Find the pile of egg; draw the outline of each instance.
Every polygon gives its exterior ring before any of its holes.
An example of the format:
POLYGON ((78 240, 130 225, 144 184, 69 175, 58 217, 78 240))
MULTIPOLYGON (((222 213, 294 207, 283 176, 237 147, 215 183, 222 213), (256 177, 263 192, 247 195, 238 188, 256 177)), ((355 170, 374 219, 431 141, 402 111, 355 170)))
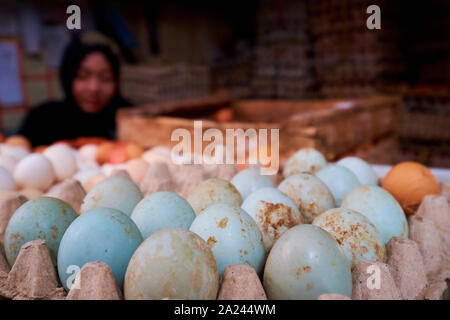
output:
POLYGON ((107 142, 86 144, 78 149, 59 143, 33 153, 25 143, 6 141, 0 148, 0 191, 14 191, 26 195, 29 200, 16 210, 9 221, 5 233, 4 246, 8 264, 13 265, 22 245, 34 239, 45 239, 64 289, 70 290, 71 265, 82 267, 87 262, 101 261, 109 266, 126 299, 216 299, 225 267, 229 265, 249 265, 259 275, 269 299, 316 299, 320 294, 333 293, 352 297, 351 269, 361 260, 386 261, 386 245, 392 237, 408 237, 408 225, 403 208, 390 192, 378 185, 378 178, 371 166, 361 159, 349 156, 331 165, 319 151, 309 148, 301 149, 289 159, 283 169, 283 180, 277 185, 271 177, 261 175, 258 167, 250 167, 234 173, 227 179, 211 177, 211 168, 202 170, 199 175, 204 180, 190 186, 187 194, 181 194, 167 184, 158 190, 142 193, 143 179, 157 177, 157 165, 164 163, 172 170, 169 148, 156 147, 146 152, 133 144, 107 142), (68 179, 79 181, 78 192, 71 186, 61 193, 53 191, 55 183, 64 184, 68 179), (76 206, 67 201, 77 192, 81 201, 76 206), (128 174, 114 174, 116 169, 124 169, 128 174))

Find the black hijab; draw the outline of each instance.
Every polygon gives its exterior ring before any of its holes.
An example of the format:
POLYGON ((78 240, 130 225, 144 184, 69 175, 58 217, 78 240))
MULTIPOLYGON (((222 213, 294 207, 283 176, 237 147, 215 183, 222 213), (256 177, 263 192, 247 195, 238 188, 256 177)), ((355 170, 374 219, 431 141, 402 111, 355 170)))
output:
POLYGON ((92 136, 110 139, 115 139, 115 114, 118 108, 131 105, 121 96, 119 87, 120 69, 120 63, 118 58, 109 45, 101 42, 97 43, 87 42, 78 36, 71 41, 66 49, 61 61, 60 72, 60 79, 65 98, 60 102, 53 101, 45 103, 32 109, 26 117, 18 133, 27 137, 31 142, 33 146, 42 145, 47 145, 59 140, 68 140, 80 137, 87 137, 92 136), (110 102, 101 112, 93 114, 86 113, 82 111, 75 101, 72 92, 72 84, 83 59, 89 54, 94 52, 99 52, 103 54, 111 65, 116 83, 116 91, 110 102))

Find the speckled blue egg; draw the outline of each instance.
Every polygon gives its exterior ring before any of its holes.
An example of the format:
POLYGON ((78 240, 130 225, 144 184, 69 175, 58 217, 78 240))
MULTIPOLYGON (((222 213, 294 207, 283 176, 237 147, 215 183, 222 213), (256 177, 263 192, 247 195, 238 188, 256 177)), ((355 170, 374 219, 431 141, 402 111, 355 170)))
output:
POLYGON ((341 294, 351 298, 352 292, 352 281, 350 263, 333 237, 327 232, 316 226, 304 224, 290 229, 283 234, 274 245, 268 256, 264 272, 263 282, 268 298, 278 300, 315 300, 320 294, 332 293, 341 294))
POLYGON ((360 183, 358 179, 353 172, 346 168, 338 165, 328 165, 316 173, 316 177, 317 177, 325 183, 331 192, 336 202, 337 207, 341 205, 342 200, 349 191, 356 187, 360 185, 360 183))
POLYGON ((327 162, 325 158, 322 153, 315 149, 311 148, 302 148, 292 155, 287 161, 283 169, 284 178, 294 174, 306 172, 311 173, 315 173, 326 166, 327 162))
POLYGON ((342 202, 342 207, 354 210, 364 215, 375 225, 376 229, 380 232, 385 244, 389 242, 390 238, 396 236, 406 238, 408 237, 408 224, 404 212, 399 204, 391 194, 382 188, 377 186, 371 186, 363 185, 354 189, 348 193, 342 202))
POLYGON ((334 208, 323 213, 314 219, 312 224, 320 227, 332 235, 342 248, 346 256, 352 264, 353 269, 359 261, 364 260, 377 261, 385 263, 386 257, 386 249, 381 235, 373 224, 363 215, 353 210, 342 208, 334 208))
POLYGON ((268 252, 274 243, 286 230, 299 224, 303 223, 303 218, 293 201, 282 193, 277 188, 261 188, 249 195, 244 201, 241 208, 253 218, 257 224, 262 234, 266 251, 268 252))
POLYGON ((261 273, 263 269, 266 256, 261 232, 252 217, 246 212, 240 208, 223 203, 218 203, 208 207, 199 214, 191 225, 190 230, 204 239, 213 252, 217 262, 220 276, 226 267, 231 264, 245 264, 254 268, 257 273, 261 273))
POLYGON ((94 186, 87 194, 83 200, 80 210, 82 214, 93 209, 103 207, 115 209, 120 211, 130 216, 133 210, 140 201, 142 200, 143 196, 139 188, 135 183, 128 179, 120 176, 114 176, 107 178, 94 186))
POLYGON ((126 215, 120 211, 108 208, 99 208, 86 212, 77 218, 69 227, 62 238, 58 252, 58 271, 60 280, 64 287, 68 290, 71 283, 69 277, 73 275, 74 265, 79 271, 87 262, 102 261, 110 267, 118 285, 122 286, 124 277, 128 263, 137 247, 142 243, 143 239, 138 228, 132 220, 126 215))
POLYGON ((231 182, 236 188, 240 193, 243 199, 247 198, 249 195, 259 189, 266 187, 273 187, 274 183, 270 177, 266 175, 261 175, 260 169, 256 168, 248 168, 239 172, 232 178, 231 182))
POLYGON ((206 208, 216 203, 226 203, 232 206, 240 206, 243 200, 240 193, 233 184, 226 180, 217 178, 212 178, 202 182, 193 189, 186 199, 192 207, 197 216, 206 208))
POLYGON ((278 187, 279 190, 290 198, 296 205, 303 217, 305 223, 311 223, 314 218, 320 214, 336 206, 334 198, 329 189, 320 179, 313 175, 308 173, 301 173, 299 174, 295 174, 288 177, 281 182, 278 187))
POLYGON ((217 266, 213 253, 204 240, 194 233, 188 230, 177 228, 171 228, 158 231, 143 242, 138 248, 131 259, 126 272, 124 287, 124 295, 126 300, 159 300, 164 299, 201 300, 205 299, 210 300, 216 299, 219 285, 219 278, 217 266))
POLYGON ((56 266, 56 258, 61 239, 64 233, 69 226, 78 216, 76 212, 64 201, 51 197, 41 196, 28 201, 18 208, 10 219, 5 232, 4 245, 6 257, 10 266, 13 265, 23 244, 36 239, 41 239, 45 241, 49 250, 53 262, 56 266))
POLYGON ((138 203, 131 215, 131 219, 135 222, 141 233, 144 239, 148 238, 152 234, 162 229, 173 228, 180 228, 189 229, 189 228, 196 216, 194 211, 188 202, 181 197, 174 193, 162 191, 163 192, 156 192, 146 197, 138 203))

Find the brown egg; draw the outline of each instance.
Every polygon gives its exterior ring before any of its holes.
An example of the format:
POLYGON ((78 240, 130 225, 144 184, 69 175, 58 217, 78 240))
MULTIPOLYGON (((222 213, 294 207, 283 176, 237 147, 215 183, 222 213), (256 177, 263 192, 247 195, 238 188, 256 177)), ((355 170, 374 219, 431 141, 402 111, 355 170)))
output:
POLYGON ((109 142, 106 138, 98 137, 80 137, 73 141, 73 146, 77 148, 81 148, 83 146, 88 144, 92 144, 99 145, 104 143, 109 142))
POLYGON ((40 146, 35 147, 33 151, 33 152, 38 153, 42 153, 46 150, 48 146, 44 145, 40 145, 40 146))
POLYGON ((17 146, 22 147, 30 151, 31 149, 31 144, 27 138, 23 136, 18 135, 14 135, 7 138, 6 137, 5 143, 12 146, 17 146))
POLYGON ((144 152, 144 149, 139 145, 135 143, 131 142, 129 142, 128 144, 127 142, 127 147, 126 147, 128 158, 127 160, 129 160, 141 157, 144 152))
POLYGON ((431 194, 439 194, 439 184, 431 171, 422 164, 414 162, 403 162, 396 165, 387 173, 382 182, 382 187, 392 194, 402 207, 407 215, 411 215, 416 211, 424 196, 431 194))
POLYGON ((97 148, 96 160, 99 164, 103 164, 108 162, 110 157, 111 152, 114 147, 114 143, 109 141, 107 142, 105 142, 99 145, 98 150, 97 148))
POLYGON ((112 164, 117 164, 125 162, 128 160, 127 144, 123 142, 118 142, 117 144, 116 142, 110 152, 108 162, 112 164))
POLYGON ((220 123, 222 123, 229 122, 233 120, 233 114, 231 109, 229 108, 223 108, 219 110, 218 110, 215 115, 215 120, 220 123))

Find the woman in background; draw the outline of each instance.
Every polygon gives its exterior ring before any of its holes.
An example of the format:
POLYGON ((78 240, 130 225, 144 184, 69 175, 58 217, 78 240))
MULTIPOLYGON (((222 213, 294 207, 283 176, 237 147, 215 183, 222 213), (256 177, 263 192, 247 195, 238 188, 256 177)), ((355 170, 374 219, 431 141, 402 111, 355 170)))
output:
POLYGON ((109 139, 115 139, 115 113, 118 108, 131 105, 120 96, 119 83, 120 64, 117 56, 114 52, 113 46, 108 39, 96 34, 83 34, 72 41, 66 49, 62 61, 60 69, 60 78, 65 97, 62 101, 50 101, 32 109, 27 115, 18 133, 28 138, 33 146, 47 145, 60 140, 70 140, 80 137, 101 137, 109 139))

